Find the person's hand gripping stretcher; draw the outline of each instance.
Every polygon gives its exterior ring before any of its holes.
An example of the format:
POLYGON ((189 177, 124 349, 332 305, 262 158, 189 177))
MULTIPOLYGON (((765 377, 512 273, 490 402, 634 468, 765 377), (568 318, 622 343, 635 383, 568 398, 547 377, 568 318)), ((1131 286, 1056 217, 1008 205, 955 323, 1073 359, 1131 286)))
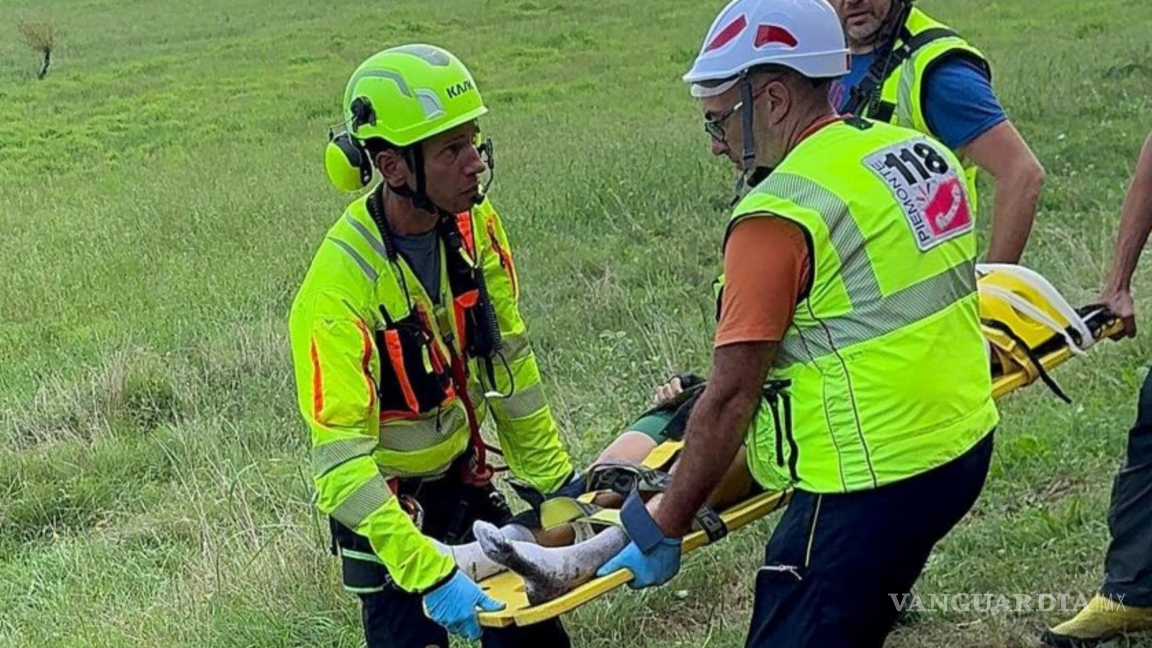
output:
MULTIPOLYGON (((529 605, 536 605, 555 598, 597 576, 615 571, 615 566, 606 563, 629 544, 629 537, 619 525, 619 517, 615 513, 624 503, 623 495, 608 488, 594 487, 624 478, 631 479, 641 501, 659 499, 660 481, 675 472, 675 462, 667 475, 642 468, 641 463, 663 442, 680 440, 690 410, 703 388, 704 382, 696 376, 681 373, 656 389, 651 409, 636 420, 603 451, 591 468, 543 505, 543 523, 539 526, 512 524, 499 528, 485 522, 477 522, 472 529, 477 541, 451 548, 459 567, 478 582, 506 570, 512 570, 522 577, 529 605), (568 521, 548 524, 560 509, 568 521), (577 500, 585 491, 593 491, 589 495, 577 500)), ((708 500, 709 509, 721 510, 754 495, 759 489, 747 467, 745 453, 742 449, 708 500)), ((674 554, 678 565, 680 549, 677 544, 674 554)))

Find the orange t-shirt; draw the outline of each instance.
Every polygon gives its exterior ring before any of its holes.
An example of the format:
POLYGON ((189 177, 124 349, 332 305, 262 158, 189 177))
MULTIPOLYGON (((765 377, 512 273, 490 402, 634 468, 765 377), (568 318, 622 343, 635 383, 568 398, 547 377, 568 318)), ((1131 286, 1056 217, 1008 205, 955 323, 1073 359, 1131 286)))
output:
POLYGON ((810 269, 808 242, 800 227, 779 217, 755 217, 738 223, 730 233, 724 254, 725 279, 715 340, 715 347, 744 342, 780 342, 790 324, 797 304, 807 285, 810 269))

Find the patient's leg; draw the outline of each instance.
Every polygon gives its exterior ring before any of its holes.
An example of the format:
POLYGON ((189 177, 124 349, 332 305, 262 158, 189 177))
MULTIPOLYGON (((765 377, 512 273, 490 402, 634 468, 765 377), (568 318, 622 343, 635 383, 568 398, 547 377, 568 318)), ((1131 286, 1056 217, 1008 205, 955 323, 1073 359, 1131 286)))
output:
MULTIPOLYGON (((486 556, 478 542, 451 546, 432 540, 443 555, 453 556, 458 566, 474 580, 480 580, 503 571, 507 568, 486 556)), ((578 535, 572 525, 565 524, 549 529, 532 529, 517 525, 508 525, 494 532, 506 539, 527 543, 533 543, 546 547, 563 547, 573 545, 578 535)), ((597 462, 617 462, 640 463, 658 444, 646 433, 629 430, 617 437, 600 455, 597 462)), ((606 508, 620 507, 622 500, 612 492, 597 496, 595 503, 606 508)))
POLYGON ((658 444, 650 434, 641 431, 627 430, 615 439, 599 456, 596 463, 613 462, 620 462, 641 463, 658 444))
MULTIPOLYGON (((611 527, 585 542, 565 547, 547 547, 507 538, 491 525, 479 521, 473 529, 485 554, 494 561, 504 565, 524 578, 529 602, 534 605, 562 594, 591 579, 599 567, 628 544, 628 537, 621 528, 611 527)), ((708 501, 713 508, 724 508, 746 497, 751 490, 752 480, 746 464, 745 451, 742 447, 719 484, 714 490, 708 501)))
MULTIPOLYGON (((640 464, 658 444, 650 432, 627 430, 615 439, 598 457, 597 463, 618 462, 640 464)), ((505 570, 505 566, 487 557, 478 542, 452 546, 433 541, 441 553, 453 556, 458 566, 475 580, 480 580, 505 570)), ((549 529, 531 529, 517 525, 508 525, 496 531, 505 539, 525 543, 534 543, 544 547, 568 547, 576 542, 577 534, 572 525, 565 524, 549 529)), ((617 508, 622 505, 622 498, 613 493, 600 493, 593 502, 605 508, 617 508)), ((747 490, 747 478, 743 487, 741 494, 747 490)), ((742 453, 737 462, 743 467, 742 453)), ((581 551, 582 560, 590 557, 581 551)), ((724 491, 724 483, 716 492, 724 491)))
MULTIPOLYGON (((442 555, 452 556, 457 566, 474 580, 478 581, 506 570, 505 566, 486 556, 478 541, 459 545, 447 545, 434 539, 429 539, 442 555)), ((493 533, 509 540, 532 542, 533 538, 532 531, 519 525, 508 525, 501 528, 492 527, 493 533)))
POLYGON ((549 548, 530 543, 509 540, 495 526, 482 522, 476 522, 473 530, 484 552, 490 559, 503 565, 520 575, 525 580, 525 591, 530 604, 535 605, 552 599, 570 590, 591 578, 602 564, 626 546, 629 540, 625 532, 621 528, 612 527, 586 541, 567 547, 549 548))

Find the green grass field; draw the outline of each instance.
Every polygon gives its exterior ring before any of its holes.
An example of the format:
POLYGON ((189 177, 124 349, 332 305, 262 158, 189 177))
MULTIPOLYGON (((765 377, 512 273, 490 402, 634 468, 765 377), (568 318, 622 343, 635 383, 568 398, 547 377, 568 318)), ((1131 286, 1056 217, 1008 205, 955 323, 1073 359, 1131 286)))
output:
MULTIPOLYGON (((586 462, 647 399, 651 387, 675 370, 708 368, 712 311, 709 285, 716 271, 732 171, 709 156, 696 108, 680 80, 721 1, 413 0, 373 3, 229 0, 6 0, 0 7, 0 454, 0 646, 353 647, 361 643, 356 602, 340 591, 323 524, 311 513, 305 430, 297 414, 286 335, 286 311, 316 245, 346 199, 326 185, 321 155, 346 79, 360 60, 383 46, 416 40, 449 46, 471 66, 493 112, 483 126, 497 141, 496 200, 517 248, 528 323, 572 453, 586 462), (36 81, 39 58, 22 43, 20 21, 49 21, 63 32, 47 79, 36 81)), ((1107 267, 1124 190, 1152 113, 1152 5, 1145 0, 924 0, 926 8, 967 35, 992 58, 1000 98, 1049 171, 1027 262, 1080 303, 1092 299, 1107 267)), ((1039 386, 1006 399, 992 477, 976 509, 936 551, 917 590, 921 595, 965 593, 1091 595, 1102 574, 1108 495, 1152 344, 1144 337, 1103 348, 1055 372, 1077 403, 1067 407, 1039 386)), ((742 646, 751 602, 752 578, 774 520, 766 520, 693 557, 672 584, 655 592, 618 594, 566 617, 578 646, 742 646)), ((1061 612, 971 613, 913 614, 889 646, 1028 646, 1061 612)), ((1152 303, 1149 275, 1136 277, 1138 306, 1152 303)))

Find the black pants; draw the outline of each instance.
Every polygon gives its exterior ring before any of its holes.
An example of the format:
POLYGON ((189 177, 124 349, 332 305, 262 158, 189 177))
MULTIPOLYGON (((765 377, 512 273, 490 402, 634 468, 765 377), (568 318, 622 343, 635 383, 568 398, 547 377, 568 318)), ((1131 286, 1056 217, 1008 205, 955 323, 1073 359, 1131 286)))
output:
POLYGON ((899 612, 893 598, 908 593, 920 574, 934 545, 971 509, 983 487, 990 463, 993 443, 991 434, 961 457, 921 475, 873 490, 844 494, 820 495, 797 491, 767 546, 765 566, 757 572, 754 609, 746 647, 831 648, 868 648, 882 646, 899 612))
POLYGON ((1105 579, 1100 593, 1122 600, 1124 604, 1139 607, 1152 607, 1152 371, 1145 379, 1139 395, 1135 422, 1128 434, 1127 459, 1114 480, 1108 517, 1111 540, 1105 560, 1105 579))
MULTIPOLYGON (((447 631, 424 615, 421 595, 404 592, 391 581, 383 567, 344 558, 345 582, 353 580, 358 588, 374 579, 384 585, 380 591, 360 594, 364 629, 368 648, 449 648, 447 631), (363 574, 367 570, 377 569, 377 574, 363 574), (350 576, 349 568, 360 571, 350 576)), ((446 476, 437 480, 402 482, 399 491, 416 499, 424 508, 423 533, 447 544, 463 544, 473 540, 471 529, 474 520, 483 520, 498 525, 506 524, 513 516, 495 487, 477 489, 464 485, 457 476, 459 471, 451 469, 446 476)), ((571 644, 559 619, 521 628, 513 627, 504 629, 484 628, 480 644, 485 648, 512 648, 545 646, 549 648, 567 648, 571 644)), ((367 540, 333 521, 333 540, 348 550, 371 553, 367 540)))

